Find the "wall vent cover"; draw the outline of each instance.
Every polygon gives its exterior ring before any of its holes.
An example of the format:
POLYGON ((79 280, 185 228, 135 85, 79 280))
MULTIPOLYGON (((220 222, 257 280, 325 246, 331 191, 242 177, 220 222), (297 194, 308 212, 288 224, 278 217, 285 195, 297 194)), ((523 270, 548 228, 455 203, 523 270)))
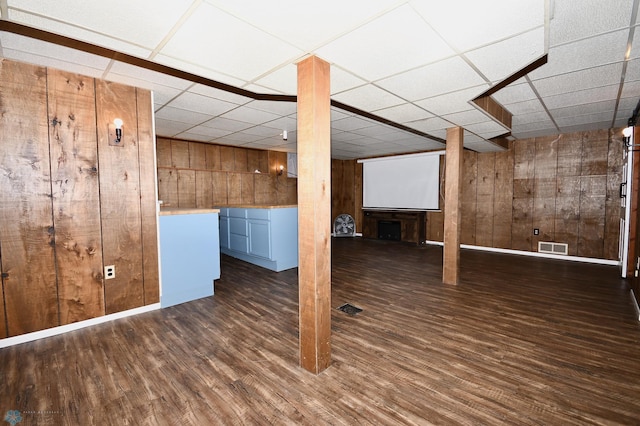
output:
POLYGON ((548 242, 538 241, 538 252, 542 253, 553 254, 564 255, 568 255, 568 243, 562 243, 548 242))

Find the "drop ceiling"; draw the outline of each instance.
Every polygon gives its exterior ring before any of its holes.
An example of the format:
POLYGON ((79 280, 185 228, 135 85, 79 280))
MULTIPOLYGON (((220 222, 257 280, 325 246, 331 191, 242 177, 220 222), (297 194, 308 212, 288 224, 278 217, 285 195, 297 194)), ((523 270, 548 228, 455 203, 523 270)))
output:
POLYGON ((332 133, 332 158, 349 159, 443 148, 447 127, 463 126, 465 148, 480 152, 503 150, 496 138, 519 139, 577 131, 624 127, 640 99, 640 42, 636 42, 638 1, 564 0, 464 0, 434 1, 364 0, 311 2, 304 0, 136 0, 84 1, 0 0, 0 57, 47 66, 152 90, 154 94, 155 124, 157 136, 289 152, 296 152, 296 63, 313 54, 331 63, 332 133), (511 127, 500 123, 470 101, 489 90, 493 99, 513 115, 511 127), (526 73, 521 70, 546 59, 546 63, 526 73))

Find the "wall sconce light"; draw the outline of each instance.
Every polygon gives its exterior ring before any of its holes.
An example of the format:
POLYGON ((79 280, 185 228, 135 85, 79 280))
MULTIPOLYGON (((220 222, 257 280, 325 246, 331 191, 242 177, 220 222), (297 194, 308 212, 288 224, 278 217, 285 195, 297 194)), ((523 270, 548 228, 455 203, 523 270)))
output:
POLYGON ((115 118, 112 124, 109 124, 109 145, 114 146, 122 146, 122 137, 123 133, 122 128, 123 124, 123 120, 119 118, 115 118))
POLYGON ((624 142, 626 146, 630 146, 630 139, 633 133, 633 127, 631 126, 627 126, 629 127, 624 128, 622 132, 623 134, 624 142))
POLYGON ((277 176, 282 176, 284 171, 284 166, 282 165, 280 165, 277 173, 279 175, 277 176))

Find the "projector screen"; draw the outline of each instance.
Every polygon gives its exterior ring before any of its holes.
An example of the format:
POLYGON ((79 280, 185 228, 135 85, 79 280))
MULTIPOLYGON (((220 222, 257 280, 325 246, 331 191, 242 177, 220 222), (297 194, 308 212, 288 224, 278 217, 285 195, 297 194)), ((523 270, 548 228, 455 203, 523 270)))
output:
POLYGON ((432 152, 359 160, 357 161, 363 164, 363 208, 368 209, 438 210, 440 197, 440 156, 445 154, 445 150, 432 152))

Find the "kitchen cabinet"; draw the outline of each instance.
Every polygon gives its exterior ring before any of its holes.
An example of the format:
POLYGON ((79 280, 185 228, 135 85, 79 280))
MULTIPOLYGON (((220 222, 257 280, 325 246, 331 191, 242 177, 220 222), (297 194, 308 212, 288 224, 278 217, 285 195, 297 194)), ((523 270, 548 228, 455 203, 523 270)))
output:
POLYGON ((244 207, 220 207, 220 214, 220 249, 222 253, 257 265, 278 272, 298 266, 298 247, 297 206, 246 206, 244 207), (228 240, 228 244, 222 243, 228 240))

